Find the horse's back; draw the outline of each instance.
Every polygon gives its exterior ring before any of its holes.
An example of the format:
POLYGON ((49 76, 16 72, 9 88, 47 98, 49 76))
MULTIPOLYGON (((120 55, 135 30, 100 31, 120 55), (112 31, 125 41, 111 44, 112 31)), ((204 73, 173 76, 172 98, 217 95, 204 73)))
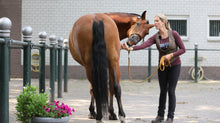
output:
POLYGON ((101 19, 103 21, 104 25, 104 33, 106 44, 106 48, 108 55, 109 56, 113 56, 114 53, 116 55, 114 56, 119 58, 119 56, 118 55, 120 51, 120 44, 119 35, 117 27, 115 23, 111 18, 104 14, 98 13, 96 14, 91 14, 85 15, 79 18, 75 23, 71 31, 69 38, 69 45, 70 51, 74 59, 79 63, 84 66, 91 64, 91 49, 92 45, 93 31, 92 29, 93 25, 93 21, 97 21, 98 23, 101 19))

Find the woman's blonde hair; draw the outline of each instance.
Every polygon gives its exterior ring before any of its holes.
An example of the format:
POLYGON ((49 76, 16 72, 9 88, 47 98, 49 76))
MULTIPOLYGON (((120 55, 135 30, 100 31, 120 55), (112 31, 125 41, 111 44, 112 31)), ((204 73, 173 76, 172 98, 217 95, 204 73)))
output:
POLYGON ((165 26, 167 30, 171 30, 170 23, 168 21, 166 16, 162 14, 159 14, 154 17, 158 17, 163 23, 165 20, 165 26))

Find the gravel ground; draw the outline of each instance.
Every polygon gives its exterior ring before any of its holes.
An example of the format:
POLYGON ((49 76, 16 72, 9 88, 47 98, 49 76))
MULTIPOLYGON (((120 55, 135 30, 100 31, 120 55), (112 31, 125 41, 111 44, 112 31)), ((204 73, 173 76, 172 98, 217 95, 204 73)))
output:
MULTIPOLYGON (((198 83, 195 83, 187 81, 179 81, 176 89, 177 103, 176 107, 174 123, 220 123, 220 81, 210 81, 202 81, 198 83)), ((122 101, 124 110, 126 114, 126 119, 127 123, 150 123, 152 119, 156 118, 158 104, 159 94, 159 88, 158 81, 154 80, 150 83, 146 82, 142 83, 133 83, 128 80, 121 80, 122 94, 122 101)), ((56 89, 55 92, 56 100, 60 100, 71 107, 74 107, 75 111, 71 117, 70 123, 93 123, 96 121, 94 120, 87 119, 89 112, 88 108, 90 103, 90 96, 89 91, 90 85, 87 80, 76 80, 70 79, 68 85, 68 92, 62 94, 63 98, 57 98, 57 85, 55 85, 56 89)), ((10 123, 20 123, 16 119, 15 111, 16 112, 15 106, 17 102, 16 98, 22 90, 23 80, 21 79, 11 79, 10 84, 9 97, 10 123)), ((103 121, 106 123, 119 123, 119 120, 111 121, 104 119, 103 121)), ((32 79, 32 84, 38 86, 38 79, 32 79)), ((118 109, 116 104, 116 100, 114 100, 115 113, 118 114, 118 109)), ((49 91, 49 80, 46 80, 46 91, 49 91)))

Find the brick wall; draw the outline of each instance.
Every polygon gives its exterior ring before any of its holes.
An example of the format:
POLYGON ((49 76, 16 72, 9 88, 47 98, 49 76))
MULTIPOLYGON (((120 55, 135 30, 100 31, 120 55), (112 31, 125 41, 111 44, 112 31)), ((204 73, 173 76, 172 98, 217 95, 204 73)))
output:
MULTIPOLYGON (((0 17, 7 17, 12 21, 11 36, 12 39, 19 40, 21 39, 21 5, 22 4, 21 0, 1 0, 0 3, 0 17)), ((11 77, 20 77, 22 76, 21 55, 21 51, 17 49, 12 49, 11 52, 11 77)))

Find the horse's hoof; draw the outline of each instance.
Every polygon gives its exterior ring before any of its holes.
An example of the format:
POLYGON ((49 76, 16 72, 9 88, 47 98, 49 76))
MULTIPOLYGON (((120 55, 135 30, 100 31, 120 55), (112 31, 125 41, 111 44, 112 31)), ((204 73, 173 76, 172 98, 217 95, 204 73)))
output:
POLYGON ((113 114, 109 115, 109 120, 117 120, 117 117, 114 112, 113 114))
POLYGON ((96 120, 95 123, 105 123, 100 120, 96 120))
POLYGON ((126 123, 125 118, 124 116, 119 116, 120 122, 121 123, 126 123))
POLYGON ((88 116, 89 119, 96 119, 96 113, 90 113, 88 116))

